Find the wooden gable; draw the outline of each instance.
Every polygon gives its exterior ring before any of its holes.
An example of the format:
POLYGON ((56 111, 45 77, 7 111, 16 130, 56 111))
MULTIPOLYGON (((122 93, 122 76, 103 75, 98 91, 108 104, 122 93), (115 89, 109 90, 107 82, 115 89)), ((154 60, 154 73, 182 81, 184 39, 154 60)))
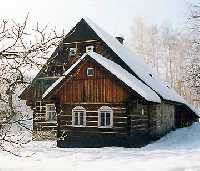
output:
MULTIPOLYGON (((60 75, 72 65, 83 53, 85 53, 84 49, 86 45, 90 45, 91 44, 87 42, 79 44, 73 44, 73 42, 80 42, 88 40, 92 40, 97 41, 99 39, 95 32, 90 28, 86 22, 83 19, 68 33, 60 44, 52 54, 50 58, 48 59, 46 64, 45 64, 37 75, 32 82, 30 86, 25 89, 20 96, 21 99, 26 100, 40 100, 45 90, 56 81, 59 77, 53 76, 48 76, 52 73, 53 73, 56 68, 61 69, 59 72, 60 75), (70 58, 67 49, 70 47, 78 47, 78 51, 77 56, 74 56, 73 59, 70 58)), ((95 41, 95 47, 98 52, 99 45, 95 41)))
MULTIPOLYGON (((48 86, 34 86, 37 85, 39 81, 41 85, 45 84, 47 83, 42 83, 42 81, 47 79, 50 75, 47 73, 53 73, 50 71, 54 71, 54 69, 58 66, 63 69, 62 73, 63 72, 71 67, 71 65, 75 63, 85 52, 86 46, 90 45, 94 45, 94 51, 113 61, 137 77, 126 65, 112 50, 109 46, 104 43, 103 41, 88 24, 83 18, 65 37, 59 46, 52 55, 50 59, 48 60, 46 65, 44 65, 42 69, 33 81, 31 85, 31 92, 29 88, 26 92, 29 91, 29 96, 25 93, 22 93, 22 98, 28 100, 30 100, 30 96, 36 96, 36 99, 40 99, 42 95, 45 91, 51 84, 48 84, 48 86), (70 57, 69 56, 69 48, 71 47, 75 47, 77 48, 77 52, 76 56, 70 57)), ((52 83, 60 77, 55 77, 53 82, 50 83, 52 83)), ((100 80, 96 82, 99 82, 103 80, 104 79, 98 79, 100 80)), ((109 80, 106 84, 106 85, 109 84, 109 80)), ((98 85, 102 83, 97 83, 97 85, 98 85)), ((110 100, 105 100, 108 101, 112 101, 110 100)), ((61 72, 60 75, 62 74, 61 72)))
POLYGON ((121 81, 117 79, 114 75, 109 72, 103 67, 101 66, 92 59, 88 57, 88 58, 84 59, 74 70, 62 84, 63 84, 61 88, 54 93, 58 98, 61 104, 62 103, 80 103, 84 102, 91 103, 121 103, 126 102, 129 98, 134 96, 138 96, 137 94, 132 91, 121 81), (87 68, 93 68, 94 70, 94 76, 87 76, 87 68))

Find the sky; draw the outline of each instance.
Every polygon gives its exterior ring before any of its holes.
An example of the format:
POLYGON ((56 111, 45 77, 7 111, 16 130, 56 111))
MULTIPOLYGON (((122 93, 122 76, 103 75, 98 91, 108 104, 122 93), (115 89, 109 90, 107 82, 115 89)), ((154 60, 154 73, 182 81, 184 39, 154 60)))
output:
POLYGON ((16 21, 22 21, 26 16, 29 12, 29 21, 33 23, 37 21, 42 24, 49 24, 53 26, 56 26, 59 31, 63 29, 67 32, 83 17, 88 17, 94 21, 97 24, 110 33, 115 36, 120 35, 128 39, 131 32, 131 28, 133 27, 134 19, 138 16, 142 16, 146 18, 148 22, 159 24, 167 21, 178 27, 182 26, 186 20, 188 12, 188 0, 8 0, 1 2, 0 11, 0 18, 14 19, 16 21))

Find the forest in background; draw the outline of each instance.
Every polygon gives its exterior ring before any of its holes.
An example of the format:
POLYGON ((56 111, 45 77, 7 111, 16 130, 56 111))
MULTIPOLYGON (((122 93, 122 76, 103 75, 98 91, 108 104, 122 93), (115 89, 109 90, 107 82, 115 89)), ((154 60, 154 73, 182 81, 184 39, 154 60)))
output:
POLYGON ((200 7, 198 4, 192 6, 190 14, 188 16, 188 20, 184 22, 186 23, 186 28, 174 28, 169 22, 165 22, 159 25, 152 24, 147 22, 144 17, 139 17, 135 18, 133 25, 132 32, 132 37, 130 42, 131 48, 137 55, 143 59, 145 63, 149 65, 158 74, 160 78, 168 83, 170 87, 174 88, 178 93, 197 108, 200 109, 200 7))

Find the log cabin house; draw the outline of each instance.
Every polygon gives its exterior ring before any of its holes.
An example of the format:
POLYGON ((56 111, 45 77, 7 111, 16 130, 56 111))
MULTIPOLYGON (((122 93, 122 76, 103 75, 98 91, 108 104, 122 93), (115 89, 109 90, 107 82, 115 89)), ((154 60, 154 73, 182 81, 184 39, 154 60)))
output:
POLYGON ((20 96, 21 99, 26 100, 26 104, 32 107, 34 112, 33 119, 33 139, 49 139, 56 138, 58 147, 91 147, 114 146, 134 147, 141 146, 161 137, 170 131, 182 127, 188 126, 199 119, 198 113, 180 96, 165 83, 160 80, 156 74, 152 72, 144 62, 127 49, 123 44, 123 38, 119 37, 115 38, 107 33, 87 18, 81 20, 65 37, 52 55, 32 82, 23 92, 20 96))

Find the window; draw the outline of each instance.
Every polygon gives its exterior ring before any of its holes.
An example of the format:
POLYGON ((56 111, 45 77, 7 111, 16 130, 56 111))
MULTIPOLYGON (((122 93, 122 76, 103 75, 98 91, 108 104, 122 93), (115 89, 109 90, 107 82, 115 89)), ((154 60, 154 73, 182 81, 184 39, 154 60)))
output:
POLYGON ((69 55, 71 56, 75 56, 77 51, 77 48, 70 48, 69 51, 69 55))
POLYGON ((113 125, 113 112, 111 108, 107 106, 103 106, 99 109, 98 114, 98 127, 103 128, 111 128, 113 125))
POLYGON ((76 106, 76 107, 72 109, 72 126, 77 127, 86 126, 86 112, 85 108, 84 108, 81 106, 76 106))
POLYGON ((55 104, 46 104, 46 108, 47 120, 50 121, 56 121, 57 120, 56 115, 56 109, 55 104))
POLYGON ((144 107, 142 107, 141 112, 142 115, 144 115, 144 107))
POLYGON ((94 68, 87 68, 87 76, 94 76, 94 68))
POLYGON ((89 52, 93 52, 94 50, 94 46, 90 45, 92 46, 86 46, 86 53, 89 52))
POLYGON ((41 112, 39 113, 44 112, 44 114, 46 110, 46 106, 40 101, 36 101, 35 106, 36 113, 37 112, 41 112))

